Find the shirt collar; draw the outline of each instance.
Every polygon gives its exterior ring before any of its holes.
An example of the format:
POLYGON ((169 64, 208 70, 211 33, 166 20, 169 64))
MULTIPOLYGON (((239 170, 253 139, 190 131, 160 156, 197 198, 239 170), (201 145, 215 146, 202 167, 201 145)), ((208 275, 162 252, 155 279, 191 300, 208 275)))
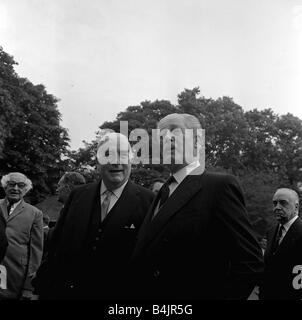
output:
MULTIPOLYGON (((120 197, 128 181, 128 179, 124 184, 119 187, 119 188, 112 190, 111 191, 114 196, 118 198, 120 197)), ((102 179, 101 186, 101 195, 102 197, 104 193, 108 190, 106 186, 103 181, 102 179)))
MULTIPOLYGON (((11 212, 21 203, 22 199, 20 200, 19 201, 12 204, 10 212, 11 210, 11 212)), ((8 199, 6 197, 6 206, 10 205, 8 204, 10 203, 8 199)), ((9 212, 8 213, 9 215, 9 212)))
POLYGON ((298 215, 297 215, 294 217, 282 226, 284 227, 284 228, 287 233, 288 231, 291 226, 295 221, 298 217, 298 215))
POLYGON ((197 161, 195 161, 182 168, 174 174, 173 175, 178 185, 179 184, 186 178, 187 174, 188 175, 195 169, 200 166, 200 163, 198 159, 197 161))

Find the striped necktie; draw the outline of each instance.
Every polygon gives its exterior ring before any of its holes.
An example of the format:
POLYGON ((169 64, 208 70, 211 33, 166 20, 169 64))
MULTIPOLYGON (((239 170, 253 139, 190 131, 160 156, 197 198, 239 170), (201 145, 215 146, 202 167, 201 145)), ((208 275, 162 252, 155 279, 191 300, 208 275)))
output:
POLYGON ((110 203, 112 192, 108 190, 107 190, 103 193, 105 193, 105 197, 101 205, 101 221, 103 221, 106 217, 107 216, 110 203))

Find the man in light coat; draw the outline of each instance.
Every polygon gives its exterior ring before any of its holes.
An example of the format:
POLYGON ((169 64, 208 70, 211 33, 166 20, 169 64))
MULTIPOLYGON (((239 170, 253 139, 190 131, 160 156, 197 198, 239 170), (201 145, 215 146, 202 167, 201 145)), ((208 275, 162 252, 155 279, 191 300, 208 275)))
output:
POLYGON ((1 264, 6 268, 7 276, 7 285, 5 289, 0 288, 0 300, 11 299, 33 299, 33 289, 31 285, 31 280, 41 263, 43 247, 43 213, 35 207, 25 202, 23 198, 32 187, 31 181, 22 173, 14 172, 2 177, 1 183, 6 195, 4 199, 0 200, 0 208, 6 221, 6 233, 8 241, 8 245, 5 256, 1 264))

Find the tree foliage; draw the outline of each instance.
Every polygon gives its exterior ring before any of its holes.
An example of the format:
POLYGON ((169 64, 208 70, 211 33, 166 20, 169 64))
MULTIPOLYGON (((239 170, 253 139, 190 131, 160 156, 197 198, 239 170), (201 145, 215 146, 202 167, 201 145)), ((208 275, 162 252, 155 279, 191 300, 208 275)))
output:
MULTIPOLYGON (((270 109, 245 111, 229 97, 222 97, 215 100, 201 95, 198 87, 191 89, 186 89, 178 95, 178 105, 173 105, 167 100, 145 101, 135 106, 130 106, 124 111, 119 113, 114 121, 102 123, 100 130, 110 129, 116 132, 120 132, 120 121, 128 121, 128 135, 133 129, 140 128, 146 129, 151 137, 151 130, 156 128, 158 121, 163 117, 172 113, 187 113, 195 115, 201 122, 206 134, 206 169, 213 171, 222 171, 234 174, 239 178, 244 191, 248 212, 253 223, 262 237, 267 226, 272 220, 272 210, 271 206, 272 196, 276 189, 281 186, 296 188, 297 182, 302 181, 302 120, 290 114, 279 116, 270 109)), ((148 188, 156 177, 167 177, 168 173, 165 167, 161 165, 146 165, 141 164, 134 166, 132 172, 132 179, 148 188)), ((77 168, 87 165, 93 166, 95 162, 94 156, 97 148, 97 139, 73 154, 74 163, 77 168)))
POLYGON ((52 95, 48 93, 43 85, 34 85, 27 79, 19 77, 13 68, 16 64, 13 58, 0 48, 0 175, 14 171, 19 171, 25 174, 33 181, 34 187, 32 194, 32 201, 39 201, 39 195, 47 194, 53 191, 53 186, 58 180, 62 171, 65 171, 66 165, 66 160, 63 160, 63 156, 67 154, 68 141, 69 141, 67 130, 60 126, 60 113, 57 107, 58 100, 52 95))

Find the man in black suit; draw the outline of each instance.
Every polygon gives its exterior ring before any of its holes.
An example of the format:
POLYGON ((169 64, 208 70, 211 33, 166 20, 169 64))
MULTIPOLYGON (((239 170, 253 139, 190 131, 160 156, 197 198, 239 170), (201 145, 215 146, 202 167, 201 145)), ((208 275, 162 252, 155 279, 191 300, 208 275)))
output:
POLYGON ((273 196, 273 211, 277 222, 268 232, 267 238, 268 238, 267 248, 265 252, 265 270, 263 278, 263 282, 260 288, 260 299, 269 300, 289 300, 302 299, 302 220, 298 217, 299 209, 299 199, 298 195, 294 190, 286 188, 279 188, 273 196))
POLYGON ((170 114, 161 120, 158 125, 163 139, 163 159, 170 163, 171 176, 161 189, 153 203, 145 219, 138 235, 138 241, 131 260, 136 276, 136 298, 151 299, 246 299, 254 288, 258 275, 262 270, 263 263, 261 250, 248 219, 243 196, 240 186, 232 175, 204 172, 204 167, 197 158, 201 147, 200 124, 197 118, 188 114, 170 114), (188 154, 188 150, 193 150, 193 157, 188 154), (190 140, 190 132, 193 133, 190 140))
POLYGON ((129 180, 131 169, 131 148, 126 137, 118 133, 107 133, 101 140, 97 153, 97 157, 102 178, 98 182, 75 188, 71 193, 56 224, 49 247, 49 257, 40 269, 34 282, 41 299, 108 299, 123 298, 127 296, 128 286, 132 285, 127 273, 127 264, 133 250, 138 230, 153 199, 152 192, 134 183, 129 180))
POLYGON ((5 255, 6 249, 8 244, 6 234, 6 223, 0 208, 0 264, 3 259, 5 255))

